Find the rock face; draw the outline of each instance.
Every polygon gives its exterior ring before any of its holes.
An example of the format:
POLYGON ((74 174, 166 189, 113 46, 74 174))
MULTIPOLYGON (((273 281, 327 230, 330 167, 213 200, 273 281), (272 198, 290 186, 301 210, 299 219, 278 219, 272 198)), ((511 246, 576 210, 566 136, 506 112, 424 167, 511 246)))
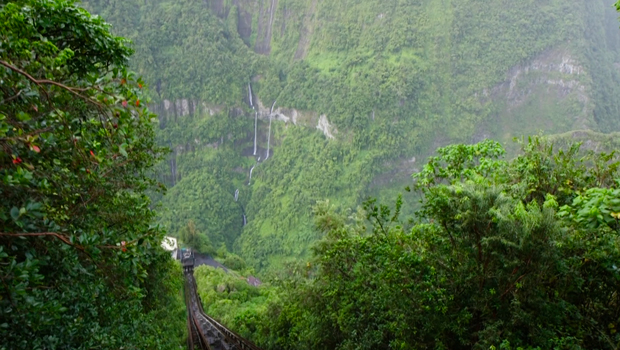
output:
POLYGON ((262 54, 269 54, 271 51, 271 43, 273 32, 274 21, 278 4, 278 0, 271 0, 267 1, 263 1, 259 2, 258 26, 257 31, 257 38, 255 46, 255 52, 262 54))
MULTIPOLYGON (((572 129, 597 129, 594 117, 601 105, 592 94, 598 84, 583 52, 589 49, 581 44, 566 43, 566 40, 550 40, 547 45, 531 51, 536 54, 525 58, 519 64, 505 68, 505 80, 495 79, 466 93, 458 90, 462 80, 479 79, 473 72, 479 70, 476 66, 452 72, 452 76, 437 76, 436 81, 420 86, 427 90, 425 99, 437 99, 431 103, 439 105, 428 113, 441 116, 449 126, 459 123, 463 112, 476 115, 473 125, 466 128, 456 127, 449 133, 437 137, 451 141, 464 141, 463 134, 475 141, 489 137, 508 139, 521 133, 543 131, 563 132, 572 129), (459 111, 461 101, 480 100, 480 106, 459 111), (536 113, 541 114, 535 119, 524 116, 536 113), (517 133, 507 132, 518 124, 517 133), (561 120, 560 115, 565 115, 567 120, 561 120)), ((240 38, 256 53, 274 58, 282 63, 304 61, 314 68, 329 72, 348 66, 353 67, 363 64, 364 54, 375 58, 379 54, 359 44, 372 33, 407 28, 406 24, 396 23, 399 18, 399 5, 389 1, 381 4, 370 1, 344 1, 338 5, 312 0, 283 1, 279 0, 210 0, 204 2, 211 12, 221 19, 235 24, 240 38), (359 56, 347 57, 345 52, 357 49, 371 51, 359 56), (345 19, 348 23, 363 22, 361 28, 346 27, 345 19), (341 56, 346 63, 339 62, 341 56)), ((479 37, 480 47, 463 48, 463 39, 480 34, 470 27, 457 28, 468 10, 454 4, 448 5, 438 0, 430 0, 414 14, 429 20, 429 25, 414 36, 435 38, 427 41, 438 47, 425 47, 422 38, 417 41, 408 37, 414 34, 405 30, 393 36, 401 38, 397 45, 411 45, 427 52, 419 56, 408 48, 401 48, 392 53, 387 49, 395 43, 388 43, 384 54, 392 63, 412 59, 430 59, 433 55, 446 56, 427 63, 433 67, 423 68, 420 72, 398 71, 398 63, 390 74, 418 74, 433 75, 442 70, 435 65, 449 66, 466 59, 472 50, 483 61, 493 56, 494 46, 506 51, 521 49, 496 43, 512 36, 523 23, 515 20, 524 5, 510 5, 495 24, 496 13, 490 13, 487 19, 477 21, 482 26, 496 25, 497 38, 479 37), (454 14, 449 11, 438 17, 436 11, 453 6, 454 14)), ((284 98, 281 106, 272 112, 266 107, 260 104, 259 119, 271 116, 276 121, 317 128, 329 139, 337 138, 336 124, 344 133, 348 130, 340 121, 338 115, 330 115, 315 106, 303 112, 295 104, 284 98)), ((596 13, 600 0, 570 0, 566 8, 548 4, 543 6, 547 12, 563 16, 569 7, 578 25, 591 25, 592 17, 607 21, 615 21, 608 12, 596 13)), ((183 117, 193 113, 213 114, 218 112, 190 98, 171 101, 164 100, 156 111, 165 119, 183 117)), ((420 113, 412 110, 411 101, 418 97, 405 94, 407 86, 399 86, 402 96, 395 102, 405 114, 420 113)), ((375 106, 385 102, 380 100, 382 94, 379 90, 369 97, 372 111, 366 110, 373 122, 382 117, 382 109, 375 106)), ((609 46, 620 46, 620 36, 611 32, 608 25, 602 25, 602 32, 609 46)), ((620 65, 615 57, 610 62, 595 61, 601 65, 620 65)), ((552 25, 554 21, 531 21, 540 26, 552 25)), ((542 37, 536 35, 515 41, 542 40, 542 37)), ((247 77, 253 81, 261 82, 261 75, 247 77)), ((499 57, 504 61, 511 59, 509 53, 499 57)), ((571 35, 566 35, 572 41, 584 40, 571 35)), ((366 67, 354 74, 366 74, 362 70, 376 67, 366 67)), ((491 1, 489 8, 497 6, 496 2, 491 1)), ((367 84, 371 81, 360 81, 359 84, 367 84)), ((600 39, 587 37, 593 42, 600 39)), ((262 101, 269 105, 273 101, 262 101)))
MULTIPOLYGON (((503 141, 511 148, 510 140, 514 137, 542 132, 547 133, 561 133, 573 130, 593 130, 597 128, 594 118, 594 108, 592 100, 591 76, 582 62, 575 58, 575 54, 564 47, 548 49, 522 64, 513 67, 506 72, 504 81, 475 95, 483 105, 493 106, 495 110, 488 119, 479 124, 470 141, 476 143, 491 138, 503 141)), ((433 145, 433 149, 447 144, 451 141, 443 139, 433 145)))
MULTIPOLYGON (((592 116, 593 110, 587 86, 590 77, 583 65, 574 58, 570 51, 563 49, 549 49, 524 64, 513 67, 506 74, 506 80, 475 95, 484 103, 501 101, 503 108, 497 114, 514 117, 518 114, 529 113, 529 111, 523 111, 523 107, 531 104, 543 94, 549 104, 569 103, 573 105, 573 114, 567 117, 569 121, 564 127, 554 124, 547 128, 562 132, 569 130, 591 129, 595 127, 592 116)), ((335 126, 329 122, 327 115, 311 111, 301 111, 294 108, 278 107, 272 110, 259 99, 255 97, 256 108, 259 120, 267 120, 270 116, 276 121, 292 124, 296 126, 316 127, 329 139, 335 139, 338 132, 335 126)), ((171 101, 165 99, 160 103, 149 106, 151 110, 158 115, 161 123, 192 115, 213 116, 223 111, 222 107, 209 105, 205 102, 189 99, 179 99, 171 101)), ((483 126, 473 137, 471 142, 477 142, 486 138, 502 136, 485 130, 483 126)), ((544 122, 540 121, 532 125, 531 134, 546 128, 544 122)), ((245 112, 235 110, 235 114, 240 115, 245 112)), ((375 111, 373 110, 371 118, 374 122, 375 111)))
POLYGON ((249 276, 247 279, 247 282, 248 284, 253 286, 256 287, 260 286, 262 283, 260 280, 253 276, 249 276))
MULTIPOLYGON (((350 129, 346 122, 355 119, 332 107, 348 97, 368 100, 352 107, 359 108, 356 114, 372 116, 372 121, 381 120, 386 105, 398 106, 399 111, 388 111, 392 118, 441 118, 446 125, 458 125, 458 119, 469 119, 467 124, 476 124, 486 117, 486 105, 472 106, 469 100, 498 101, 506 104, 505 109, 493 107, 495 115, 511 115, 536 100, 537 96, 553 97, 565 110, 554 109, 554 113, 570 113, 572 127, 591 128, 595 113, 600 120, 619 114, 620 104, 603 105, 617 94, 607 87, 620 86, 608 77, 620 66, 620 38, 616 14, 607 0, 523 1, 428 0, 420 2, 361 0, 322 1, 316 0, 208 0, 181 5, 171 0, 155 0, 143 4, 134 0, 127 0, 127 7, 135 8, 136 13, 126 14, 119 6, 104 2, 84 0, 87 6, 108 10, 100 13, 123 34, 148 50, 138 50, 136 57, 142 64, 139 68, 155 86, 161 103, 152 109, 165 120, 201 113, 208 115, 217 112, 201 103, 230 105, 239 102, 240 80, 257 82, 257 95, 266 99, 263 88, 275 82, 273 90, 293 89, 281 99, 282 108, 275 111, 274 119, 301 124, 299 110, 316 112, 311 127, 316 127, 322 113, 345 134, 350 129), (267 56, 276 63, 278 78, 269 80, 260 78, 271 74, 253 63, 252 52, 267 56), (314 91, 296 91, 322 89, 313 85, 337 86, 344 93, 333 100, 314 91), (145 43, 140 34, 154 29, 163 31, 160 42, 145 43), (290 69, 299 63, 305 67, 293 80, 290 69), (200 50, 208 42, 217 44, 205 51, 200 50), (236 56, 252 57, 245 61, 235 61, 236 56), (168 31, 166 24, 176 28, 168 31)), ((477 137, 494 133, 458 126, 445 138, 453 140, 462 135, 477 137)), ((279 98, 281 91, 272 91, 269 99, 279 98)), ((544 122, 558 126, 556 120, 544 122)), ((611 119, 609 125, 620 125, 611 119)))
POLYGON ((571 130, 594 129, 598 128, 594 119, 594 108, 591 95, 591 76, 582 63, 577 60, 572 52, 563 48, 547 49, 526 63, 511 68, 507 73, 504 81, 489 89, 485 89, 477 96, 485 103, 492 102, 498 109, 486 123, 482 123, 471 142, 478 142, 486 138, 504 139, 525 134, 535 134, 541 131, 555 133, 565 132, 571 130))
POLYGON ((559 97, 565 97, 575 89, 585 93, 585 87, 579 80, 580 76, 586 73, 584 68, 573 58, 569 52, 557 50, 550 50, 538 56, 526 65, 517 66, 510 70, 508 80, 503 83, 499 88, 509 87, 506 96, 513 107, 522 103, 531 91, 531 85, 537 85, 546 84, 552 86, 558 86, 559 97), (518 85, 525 80, 527 86, 518 85))
POLYGON ((259 118, 264 120, 270 117, 275 121, 283 122, 288 124, 289 122, 296 126, 301 126, 310 127, 314 126, 324 134, 329 139, 335 139, 335 134, 337 134, 337 130, 329 121, 326 114, 319 115, 315 112, 307 111, 302 111, 292 108, 286 108, 280 107, 273 109, 267 107, 258 99, 257 104, 259 118))
POLYGON ((320 116, 317 126, 317 129, 321 130, 326 137, 330 139, 334 139, 335 138, 332 132, 333 130, 334 134, 336 132, 335 128, 331 125, 330 124, 325 114, 324 114, 320 116))
POLYGON ((191 115, 200 114, 212 116, 222 111, 222 107, 215 106, 211 106, 204 102, 196 100, 183 98, 170 101, 166 99, 159 103, 150 104, 149 108, 151 111, 159 116, 160 122, 164 122, 170 120, 175 120, 181 117, 186 117, 191 115))

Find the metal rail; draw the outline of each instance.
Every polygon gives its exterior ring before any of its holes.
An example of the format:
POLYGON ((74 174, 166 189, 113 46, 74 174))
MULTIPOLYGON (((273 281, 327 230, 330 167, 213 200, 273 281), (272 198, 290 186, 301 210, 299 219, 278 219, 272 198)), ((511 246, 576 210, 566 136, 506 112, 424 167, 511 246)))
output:
POLYGON ((210 350, 204 337, 199 331, 197 326, 193 309, 190 305, 191 294, 189 289, 186 285, 185 290, 185 298, 187 306, 188 316, 187 324, 188 328, 188 350, 210 350))
POLYGON ((185 277, 186 281, 185 286, 185 294, 188 313, 188 346, 190 350, 261 350, 256 345, 227 328, 204 312, 200 299, 197 293, 196 283, 193 274, 193 259, 191 264, 184 262, 185 277))

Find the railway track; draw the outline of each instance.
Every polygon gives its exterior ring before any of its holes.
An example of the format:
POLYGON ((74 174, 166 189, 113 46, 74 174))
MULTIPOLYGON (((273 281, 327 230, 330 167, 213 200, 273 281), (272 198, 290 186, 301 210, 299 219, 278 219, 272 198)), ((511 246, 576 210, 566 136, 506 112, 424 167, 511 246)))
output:
POLYGON ((191 350, 262 350, 254 344, 224 326, 216 320, 207 315, 204 311, 199 297, 197 293, 196 283, 193 274, 193 260, 184 259, 183 264, 185 272, 185 293, 188 315, 188 348, 191 350))

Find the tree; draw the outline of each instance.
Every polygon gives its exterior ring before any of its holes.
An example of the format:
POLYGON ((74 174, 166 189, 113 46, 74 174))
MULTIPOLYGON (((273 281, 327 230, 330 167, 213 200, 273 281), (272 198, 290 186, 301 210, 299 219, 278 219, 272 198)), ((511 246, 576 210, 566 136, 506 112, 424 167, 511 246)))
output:
POLYGON ((214 256, 216 251, 208 237, 198 231, 194 222, 190 220, 185 227, 182 228, 179 232, 179 237, 183 244, 189 248, 195 251, 214 256))
POLYGON ((615 155, 581 152, 578 143, 562 151, 543 139, 535 138, 523 144, 522 154, 509 162, 501 158, 504 153, 500 145, 490 141, 475 145, 453 145, 441 149, 416 177, 416 189, 422 193, 422 203, 416 219, 412 224, 399 221, 402 202, 399 198, 394 209, 368 200, 364 207, 365 225, 360 222, 361 211, 348 217, 337 212, 326 203, 319 203, 315 210, 317 225, 326 236, 315 249, 317 270, 307 285, 290 292, 286 308, 274 309, 270 326, 274 334, 267 343, 278 344, 273 348, 344 349, 454 349, 525 348, 617 349, 620 343, 618 328, 620 311, 617 292, 620 288, 620 239, 619 232, 620 202, 617 178, 618 159, 615 155))
POLYGON ((173 286, 163 284, 153 273, 173 275, 176 270, 159 246, 164 231, 151 225, 154 215, 145 191, 156 184, 149 177, 149 170, 165 151, 155 145, 151 114, 144 107, 143 82, 125 69, 131 52, 125 39, 111 35, 107 23, 76 6, 72 0, 21 0, 0 2, 0 192, 0 278, 0 349, 111 348, 156 348, 172 346, 179 338, 161 339, 162 325, 152 321, 149 314, 165 304, 173 286))

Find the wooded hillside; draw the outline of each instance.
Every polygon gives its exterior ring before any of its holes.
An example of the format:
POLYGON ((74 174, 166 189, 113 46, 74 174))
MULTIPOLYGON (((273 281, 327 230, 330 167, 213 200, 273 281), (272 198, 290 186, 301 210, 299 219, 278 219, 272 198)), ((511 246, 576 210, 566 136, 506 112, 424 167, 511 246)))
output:
POLYGON ((201 234, 205 234, 216 248, 224 243, 258 268, 307 254, 309 245, 317 238, 310 228, 308 209, 315 201, 327 198, 351 206, 371 195, 391 198, 409 182, 409 176, 436 147, 455 142, 472 142, 491 137, 507 143, 508 150, 515 150, 511 137, 542 132, 552 134, 584 129, 606 132, 618 130, 620 76, 616 67, 620 59, 620 32, 611 0, 490 1, 352 1, 284 0, 236 1, 160 0, 144 1, 89 0, 83 4, 113 24, 113 31, 131 38, 136 52, 132 66, 150 82, 155 111, 160 114, 159 143, 174 150, 172 157, 159 167, 160 178, 171 187, 161 220, 174 234, 192 220, 201 234), (248 82, 252 85, 254 103, 264 105, 258 124, 258 154, 253 157, 254 113, 249 107, 248 82), (335 139, 329 139, 315 128, 323 114, 335 139), (268 111, 275 100, 278 116, 268 137, 268 111), (249 173, 259 155, 263 158, 253 172, 252 184, 248 187, 249 173), (268 138, 272 154, 265 162, 268 138), (240 189, 239 202, 234 202, 234 190, 240 189), (248 225, 243 227, 244 209, 248 225))

